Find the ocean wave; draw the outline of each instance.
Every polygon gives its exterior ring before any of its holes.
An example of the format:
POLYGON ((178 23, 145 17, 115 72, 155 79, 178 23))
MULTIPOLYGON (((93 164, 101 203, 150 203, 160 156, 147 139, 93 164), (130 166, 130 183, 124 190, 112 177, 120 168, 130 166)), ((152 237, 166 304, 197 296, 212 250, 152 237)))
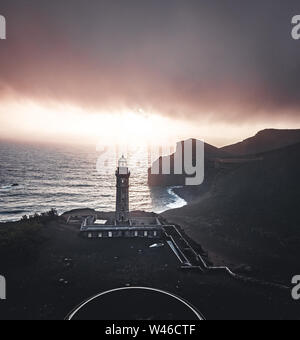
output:
POLYGON ((12 210, 8 211, 0 211, 0 215, 10 215, 19 214, 26 213, 26 211, 22 210, 12 210))
POLYGON ((177 186, 176 187, 172 187, 167 190, 169 195, 171 195, 173 197, 175 201, 168 204, 167 205, 168 208, 171 209, 175 209, 183 207, 187 205, 187 202, 173 191, 175 190, 173 189, 182 188, 177 186))
POLYGON ((0 187, 0 190, 6 191, 11 189, 14 188, 18 187, 20 185, 16 184, 11 184, 7 185, 4 185, 0 187))

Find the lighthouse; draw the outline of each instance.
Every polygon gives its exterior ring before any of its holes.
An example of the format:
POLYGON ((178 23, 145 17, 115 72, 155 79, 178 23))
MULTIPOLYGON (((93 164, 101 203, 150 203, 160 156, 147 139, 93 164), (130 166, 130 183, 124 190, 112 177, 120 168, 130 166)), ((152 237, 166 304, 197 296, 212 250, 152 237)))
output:
POLYGON ((116 222, 118 225, 127 224, 129 223, 129 183, 130 173, 128 167, 126 157, 122 156, 118 163, 118 167, 116 171, 117 186, 116 203, 116 222))
POLYGON ((118 162, 118 165, 115 173, 116 177, 116 207, 115 218, 110 214, 98 212, 94 215, 87 216, 83 221, 81 227, 80 232, 82 236, 90 239, 95 238, 101 239, 104 238, 139 238, 160 239, 164 234, 164 230, 158 217, 154 214, 136 211, 131 214, 129 212, 129 184, 130 172, 128 167, 126 158, 123 155, 118 162))

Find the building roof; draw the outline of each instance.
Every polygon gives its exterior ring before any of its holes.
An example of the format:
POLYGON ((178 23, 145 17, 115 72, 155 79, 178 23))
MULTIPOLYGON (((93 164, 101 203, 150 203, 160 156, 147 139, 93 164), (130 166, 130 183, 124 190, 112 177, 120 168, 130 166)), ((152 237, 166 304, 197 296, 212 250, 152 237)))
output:
POLYGON ((162 230, 162 227, 160 226, 136 226, 132 227, 132 226, 125 227, 110 225, 112 226, 98 226, 90 225, 92 226, 83 227, 81 228, 81 232, 97 231, 101 232, 102 231, 153 231, 162 230))

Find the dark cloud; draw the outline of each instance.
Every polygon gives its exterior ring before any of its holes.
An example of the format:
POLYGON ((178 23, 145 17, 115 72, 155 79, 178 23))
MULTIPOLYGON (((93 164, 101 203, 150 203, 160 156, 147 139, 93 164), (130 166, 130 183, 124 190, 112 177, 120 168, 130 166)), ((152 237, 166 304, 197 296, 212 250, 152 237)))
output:
POLYGON ((300 42, 291 39, 291 18, 300 12, 299 0, 253 0, 249 1, 231 0, 159 0, 50 0, 1 0, 0 13, 6 16, 8 40, 0 42, 0 89, 3 96, 23 96, 43 101, 67 101, 84 107, 114 109, 121 107, 133 108, 139 106, 173 116, 196 118, 208 116, 214 119, 236 121, 259 119, 283 115, 298 119, 300 100, 300 42))

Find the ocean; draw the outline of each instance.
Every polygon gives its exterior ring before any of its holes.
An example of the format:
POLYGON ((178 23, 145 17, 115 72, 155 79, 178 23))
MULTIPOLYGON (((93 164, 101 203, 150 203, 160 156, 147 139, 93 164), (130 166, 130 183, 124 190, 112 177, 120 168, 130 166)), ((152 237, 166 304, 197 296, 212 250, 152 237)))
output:
MULTIPOLYGON (((113 152, 107 153, 103 168, 97 170, 97 162, 99 165, 99 151, 92 147, 53 146, 21 144, 17 143, 0 142, 0 222, 20 220, 21 216, 44 212, 54 208, 60 213, 79 208, 91 208, 103 211, 115 211, 116 182, 115 175, 117 155, 113 152)), ((152 211, 158 213, 174 208, 183 206, 187 203, 174 193, 172 188, 149 188, 147 184, 147 171, 149 163, 147 148, 143 150, 128 150, 128 160, 131 173, 130 184, 130 210, 152 211)))

